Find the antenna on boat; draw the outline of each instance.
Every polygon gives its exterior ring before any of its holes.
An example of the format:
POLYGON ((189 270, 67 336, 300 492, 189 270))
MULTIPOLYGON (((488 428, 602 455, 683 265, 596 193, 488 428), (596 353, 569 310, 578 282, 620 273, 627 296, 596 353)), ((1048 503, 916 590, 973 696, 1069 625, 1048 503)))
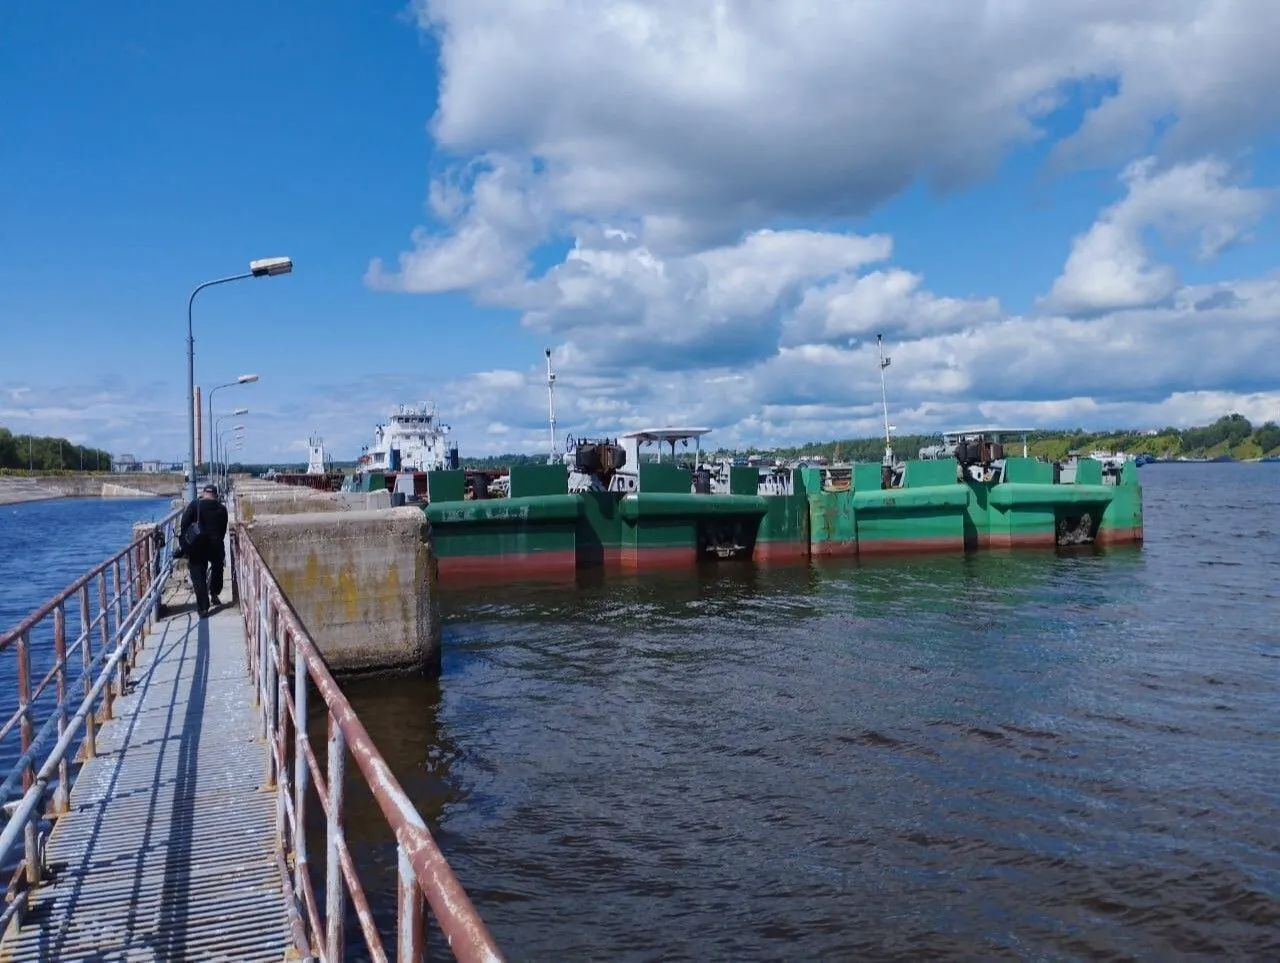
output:
POLYGON ((891 364, 891 359, 885 356, 882 335, 877 334, 877 344, 879 352, 879 362, 885 432, 885 451, 883 463, 886 466, 893 466, 893 454, 891 438, 884 371, 891 364))
POLYGON ((556 422, 554 402, 554 392, 556 376, 552 368, 551 356, 552 352, 550 348, 545 348, 545 352, 549 401, 550 444, 547 464, 554 464, 556 460, 556 422))

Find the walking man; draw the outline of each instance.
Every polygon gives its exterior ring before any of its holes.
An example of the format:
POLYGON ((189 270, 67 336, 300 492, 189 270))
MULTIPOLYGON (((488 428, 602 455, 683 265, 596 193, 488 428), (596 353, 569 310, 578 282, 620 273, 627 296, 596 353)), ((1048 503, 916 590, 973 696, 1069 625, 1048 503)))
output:
POLYGON ((209 614, 210 604, 221 605, 219 596, 223 586, 225 559, 224 543, 228 522, 227 511, 219 500, 217 487, 211 484, 205 486, 200 496, 186 506, 180 523, 179 542, 187 559, 192 585, 196 597, 198 616, 205 619, 209 614))

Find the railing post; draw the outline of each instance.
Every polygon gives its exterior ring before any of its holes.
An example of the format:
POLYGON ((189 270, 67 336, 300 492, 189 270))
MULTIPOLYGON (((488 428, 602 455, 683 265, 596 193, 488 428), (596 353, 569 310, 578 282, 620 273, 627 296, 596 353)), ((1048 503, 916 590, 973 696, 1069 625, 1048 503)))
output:
POLYGON ((403 846, 397 846, 398 866, 397 963, 418 963, 425 958, 425 897, 418 883, 414 869, 403 846))
POLYGON ((274 618, 269 618, 269 648, 263 669, 264 687, 263 695, 264 701, 262 716, 263 722, 263 731, 268 749, 266 788, 275 790, 277 783, 277 745, 283 738, 283 733, 278 725, 279 719, 277 668, 274 652, 279 646, 274 618))
MULTIPOLYGON (((107 584, 105 572, 99 573, 98 580, 102 653, 107 656, 111 647, 111 637, 109 623, 109 598, 107 592, 107 584)), ((112 718, 113 697, 111 685, 103 687, 101 720, 105 722, 112 718)))
MULTIPOLYGON (((57 733, 60 742, 65 733, 68 716, 64 702, 67 696, 66 675, 66 650, 65 605, 60 601, 54 611, 54 643, 55 655, 57 714, 58 718, 57 733)), ((53 808, 55 813, 60 815, 69 811, 69 788, 70 784, 69 763, 65 754, 58 767, 58 785, 54 793, 53 808)))
POLYGON ((345 737, 331 711, 328 715, 328 747, 326 777, 328 792, 328 816, 326 840, 326 895, 325 902, 326 924, 326 958, 329 963, 338 963, 343 957, 343 927, 345 912, 345 889, 340 866, 339 841, 344 830, 345 737))
POLYGON ((286 754, 289 743, 290 721, 288 706, 288 688, 287 653, 291 640, 291 635, 286 626, 281 633, 279 649, 279 662, 276 667, 276 677, 277 685, 275 695, 276 727, 278 744, 273 752, 273 762, 277 787, 276 814, 278 843, 283 846, 286 840, 286 811, 285 800, 291 789, 290 781, 291 773, 286 754))
POLYGON ((302 894, 304 885, 309 879, 308 851, 305 824, 306 805, 310 776, 306 755, 309 744, 309 736, 307 728, 308 676, 305 660, 301 649, 295 641, 293 646, 294 664, 294 704, 296 717, 294 739, 294 808, 295 820, 293 842, 295 856, 294 879, 294 891, 302 894))
MULTIPOLYGON (((137 593, 137 581, 133 550, 126 553, 126 584, 128 588, 126 595, 127 603, 125 609, 126 617, 134 612, 141 599, 141 595, 137 593)), ((124 696, 135 657, 138 634, 136 632, 129 643, 128 651, 117 663, 118 692, 119 696, 124 696)), ((122 641, 118 636, 117 643, 122 641)))
MULTIPOLYGON (((25 754, 30 750, 34 737, 34 728, 31 703, 31 667, 29 634, 24 632, 19 635, 17 645, 19 710, 21 714, 20 728, 21 750, 25 754)), ((29 820, 24 827, 26 881, 33 886, 40 882, 40 870, 35 820, 29 820)), ((34 785, 35 770, 34 761, 30 759, 23 766, 23 785, 24 793, 34 785)))
POLYGON ((117 558, 111 565, 113 578, 112 578, 114 593, 113 597, 114 631, 113 638, 118 640, 125 613, 123 609, 124 600, 119 559, 117 558))
MULTIPOLYGON (((139 581, 142 588, 142 594, 143 598, 151 592, 154 581, 152 569, 152 560, 153 548, 152 535, 148 534, 139 547, 139 581)), ((152 630, 156 609, 155 604, 149 604, 148 612, 137 638, 137 649, 145 649, 145 640, 152 630)))
MULTIPOLYGON (((263 686, 266 652, 269 645, 269 609, 268 592, 265 585, 266 576, 263 572, 261 579, 259 602, 259 622, 254 671, 255 705, 262 709, 265 704, 263 686)), ((262 735, 266 737, 266 720, 264 715, 261 725, 262 735)))
POLYGON ((131 550, 126 553, 126 579, 129 589, 127 597, 128 603, 125 608, 126 613, 131 612, 141 597, 139 590, 138 574, 135 562, 135 550, 131 550))
MULTIPOLYGON (((114 642, 113 648, 122 645, 122 630, 129 614, 133 608, 134 601, 131 597, 132 589, 131 570, 131 553, 125 552, 125 570, 123 577, 121 570, 121 560, 117 559, 113 565, 113 578, 115 590, 115 602, 116 618, 114 642)), ((110 693, 114 689, 114 695, 124 696, 129 659, 132 655, 131 651, 126 653, 117 662, 106 690, 110 693)))
MULTIPOLYGON (((90 613, 89 587, 86 582, 80 589, 80 606, 82 641, 83 684, 85 697, 89 696, 93 683, 91 670, 93 637, 90 613)), ((85 734, 82 750, 82 758, 87 760, 96 756, 96 715, 90 710, 85 717, 85 734)))
POLYGON ((261 689, 258 677, 258 664, 262 643, 263 627, 265 620, 265 599, 261 591, 261 574, 259 573, 255 586, 257 596, 255 601, 254 628, 251 634, 251 643, 249 655, 249 664, 253 687, 254 707, 259 706, 261 689))

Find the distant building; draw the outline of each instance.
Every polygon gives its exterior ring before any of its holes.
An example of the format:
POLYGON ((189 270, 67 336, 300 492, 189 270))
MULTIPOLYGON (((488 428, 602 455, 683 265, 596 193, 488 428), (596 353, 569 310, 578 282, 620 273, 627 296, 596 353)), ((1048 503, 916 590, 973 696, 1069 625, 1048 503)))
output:
POLYGON ((123 454, 113 458, 111 469, 114 472, 121 473, 136 472, 140 470, 139 461, 131 454, 123 454))
POLYGON ((145 460, 140 463, 140 470, 144 473, 162 473, 168 471, 171 467, 168 463, 157 460, 145 460))

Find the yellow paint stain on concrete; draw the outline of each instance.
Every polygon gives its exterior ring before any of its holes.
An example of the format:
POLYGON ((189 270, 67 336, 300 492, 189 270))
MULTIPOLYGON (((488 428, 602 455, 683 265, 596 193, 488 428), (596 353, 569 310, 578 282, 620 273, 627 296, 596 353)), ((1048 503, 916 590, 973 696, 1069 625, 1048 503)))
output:
POLYGON ((349 562, 339 569, 336 578, 336 598, 343 607, 348 622, 355 622, 358 615, 360 594, 358 580, 355 573, 353 563, 349 562))
POLYGON ((403 625, 413 625, 413 609, 414 594, 411 586, 405 587, 401 581, 398 562, 390 561, 383 579, 383 591, 388 602, 398 603, 399 615, 403 625))

